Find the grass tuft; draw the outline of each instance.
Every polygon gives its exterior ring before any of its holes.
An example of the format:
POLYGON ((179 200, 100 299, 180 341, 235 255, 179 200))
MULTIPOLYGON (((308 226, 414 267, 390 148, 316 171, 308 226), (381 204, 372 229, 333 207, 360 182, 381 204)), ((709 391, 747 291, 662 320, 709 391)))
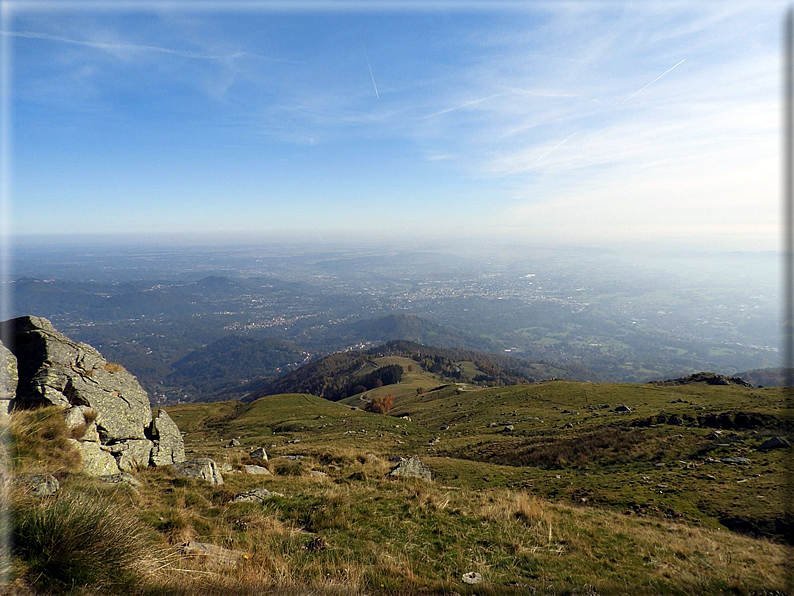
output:
POLYGON ((156 563, 152 558, 150 545, 138 521, 113 503, 107 503, 86 495, 64 495, 59 498, 38 501, 19 499, 13 505, 14 519, 12 533, 15 554, 20 558, 26 569, 26 580, 39 590, 59 590, 88 586, 94 589, 118 590, 131 588, 139 583, 140 575, 152 569, 156 563))

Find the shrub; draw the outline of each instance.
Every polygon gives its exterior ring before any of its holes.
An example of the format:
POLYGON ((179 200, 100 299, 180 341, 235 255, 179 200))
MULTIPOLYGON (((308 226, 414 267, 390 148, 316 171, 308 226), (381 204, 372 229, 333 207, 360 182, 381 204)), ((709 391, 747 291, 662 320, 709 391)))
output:
POLYGON ((393 395, 389 394, 388 395, 374 399, 368 406, 366 410, 381 414, 388 413, 392 408, 394 404, 394 399, 393 395))
POLYGON ((65 495, 55 500, 31 501, 17 501, 14 505, 14 517, 12 535, 14 554, 25 563, 27 579, 35 588, 46 590, 61 590, 87 586, 95 590, 124 589, 140 584, 140 577, 154 562, 146 535, 136 520, 117 506, 86 495, 65 495))

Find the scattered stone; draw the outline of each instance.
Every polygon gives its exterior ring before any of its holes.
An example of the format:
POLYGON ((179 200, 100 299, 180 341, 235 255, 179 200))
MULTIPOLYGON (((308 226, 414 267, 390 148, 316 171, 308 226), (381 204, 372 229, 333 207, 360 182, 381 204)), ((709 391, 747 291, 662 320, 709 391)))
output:
POLYGON ((228 444, 227 447, 231 447, 229 448, 236 447, 240 447, 241 445, 240 441, 236 439, 232 439, 228 444))
POLYGON ((223 462, 225 463, 220 464, 219 469, 222 474, 234 473, 234 468, 232 464, 228 462, 223 462))
POLYGON ((185 462, 185 456, 183 438, 177 426, 164 409, 160 409, 157 416, 152 422, 152 436, 155 442, 151 455, 151 463, 155 466, 160 466, 176 464, 185 462))
POLYGON ((258 460, 256 459, 267 461, 268 457, 265 449, 260 447, 260 448, 255 449, 248 454, 251 459, 258 460))
POLYGON ((244 469, 247 474, 256 475, 272 475, 269 469, 265 467, 256 465, 245 465, 244 469))
POLYGON ((450 426, 445 424, 440 427, 440 430, 443 431, 449 430, 450 426))
POLYGON ((462 581, 467 584, 480 584, 483 580, 482 575, 476 572, 469 572, 462 575, 462 581))
POLYGON ((322 471, 316 470, 312 470, 310 471, 310 475, 311 477, 320 478, 324 478, 328 477, 328 474, 322 471))
POLYGON ((274 497, 283 497, 283 494, 263 488, 259 488, 235 495, 231 502, 233 503, 248 502, 263 502, 274 497))
POLYGON ((31 474, 16 477, 16 482, 24 485, 29 489, 31 494, 37 497, 45 497, 53 495, 59 490, 60 486, 59 481, 53 476, 49 474, 31 474))
POLYGON ((222 485, 224 482, 221 474, 214 460, 207 458, 197 458, 178 463, 173 465, 174 472, 178 477, 198 479, 206 481, 214 485, 222 485))
POLYGON ((302 460, 306 456, 302 455, 282 455, 281 458, 290 461, 298 461, 302 460))
POLYGON ((408 478, 420 478, 429 481, 433 478, 431 472, 424 463, 420 461, 418 457, 414 456, 406 460, 404 458, 389 474, 389 476, 408 478))
POLYGON ((132 474, 125 472, 119 472, 121 473, 102 476, 99 477, 100 480, 106 483, 111 484, 118 484, 120 483, 127 484, 133 487, 136 487, 140 485, 140 481, 137 480, 132 474))
POLYGON ((430 445, 434 445, 438 443, 441 440, 440 437, 435 437, 431 439, 430 440, 428 443, 430 445))
POLYGON ((628 413, 632 411, 628 406, 622 404, 617 406, 613 409, 613 412, 620 413, 628 413))
POLYGON ((760 445, 759 450, 768 450, 782 448, 790 448, 790 443, 786 440, 778 436, 774 436, 766 441, 760 445))
POLYGON ((499 426, 499 423, 495 422, 492 422, 488 424, 488 428, 493 428, 499 426))
POLYGON ((503 433, 509 433, 513 432, 514 428, 515 427, 511 424, 507 424, 509 425, 505 425, 502 430, 503 433))
POLYGON ((204 564, 205 566, 215 568, 226 568, 236 566, 239 560, 244 554, 240 551, 227 549, 210 543, 192 542, 188 542, 182 546, 182 550, 183 554, 204 564))

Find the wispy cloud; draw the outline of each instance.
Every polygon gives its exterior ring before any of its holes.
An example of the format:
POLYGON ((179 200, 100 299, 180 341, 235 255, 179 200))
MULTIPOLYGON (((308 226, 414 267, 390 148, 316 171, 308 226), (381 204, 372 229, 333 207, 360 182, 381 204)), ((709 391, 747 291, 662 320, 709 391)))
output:
POLYGON ((153 52, 172 55, 190 59, 220 61, 226 61, 246 57, 252 57, 272 61, 280 61, 280 59, 249 52, 240 51, 223 54, 204 53, 144 44, 138 44, 122 42, 109 42, 75 39, 46 33, 29 31, 14 31, 0 30, 0 35, 19 38, 36 39, 70 44, 104 50, 121 50, 145 52, 153 52))

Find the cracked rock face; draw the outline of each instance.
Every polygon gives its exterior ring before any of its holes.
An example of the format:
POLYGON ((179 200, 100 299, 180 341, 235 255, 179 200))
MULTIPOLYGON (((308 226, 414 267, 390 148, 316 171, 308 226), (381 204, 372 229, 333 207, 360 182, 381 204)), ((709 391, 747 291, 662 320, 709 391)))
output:
POLYGON ((175 464, 185 459, 182 438, 178 428, 163 410, 154 421, 147 394, 134 376, 118 365, 108 363, 97 350, 87 344, 75 342, 57 331, 46 318, 25 316, 0 323, 0 336, 8 340, 10 352, 0 345, 0 363, 3 367, 0 388, 0 410, 5 404, 4 398, 14 384, 14 408, 21 409, 49 405, 62 407, 69 429, 86 428, 81 438, 73 443, 83 457, 84 471, 94 475, 108 475, 151 465, 175 464), (18 379, 5 371, 12 366, 18 373, 18 379))
POLYGON ((44 404, 68 407, 84 405, 92 408, 97 414, 97 429, 103 443, 128 439, 146 439, 144 430, 151 423, 152 417, 148 397, 133 375, 120 367, 109 365, 99 352, 87 344, 74 342, 56 330, 48 320, 40 317, 25 316, 2 323, 2 331, 13 339, 13 351, 18 363, 19 381, 17 392, 17 407, 27 407, 44 404))

